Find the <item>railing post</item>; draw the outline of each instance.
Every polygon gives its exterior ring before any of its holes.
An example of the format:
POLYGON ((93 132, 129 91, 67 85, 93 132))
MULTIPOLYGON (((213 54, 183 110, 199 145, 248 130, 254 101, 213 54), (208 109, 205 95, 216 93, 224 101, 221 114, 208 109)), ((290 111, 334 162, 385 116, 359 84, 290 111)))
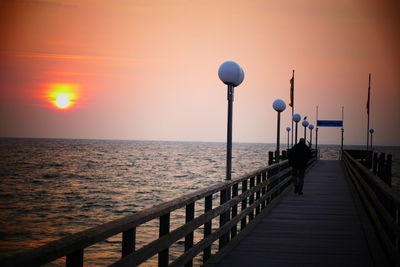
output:
MULTIPOLYGON (((250 189, 252 189, 255 185, 255 178, 253 175, 250 179, 250 189)), ((249 206, 251 206, 254 202, 254 193, 250 195, 249 200, 249 206)), ((249 213, 249 223, 252 219, 253 221, 254 215, 254 210, 251 210, 249 213)))
MULTIPOLYGON (((230 188, 227 188, 220 191, 220 205, 221 205, 227 202, 230 194, 230 188)), ((229 241, 229 232, 220 237, 219 240, 219 249, 222 249, 229 241)), ((229 221, 229 217, 230 213, 229 210, 220 215, 220 227, 222 227, 225 223, 229 221)))
MULTIPOLYGON (((395 218, 394 218, 397 225, 399 225, 400 221, 399 220, 399 207, 396 207, 395 212, 395 218)), ((396 235, 396 239, 395 246, 396 251, 399 252, 399 237, 400 236, 396 235)))
MULTIPOLYGON (((232 198, 238 196, 238 184, 234 184, 232 187, 232 198)), ((232 212, 231 216, 232 220, 236 215, 237 217, 238 206, 236 205, 235 204, 232 208, 232 212)), ((237 226, 236 224, 232 227, 231 232, 231 238, 235 237, 237 233, 237 226)))
MULTIPOLYGON (((247 187, 248 181, 246 178, 246 180, 242 181, 242 193, 246 192, 247 191, 247 187)), ((242 200, 241 207, 241 209, 242 211, 247 208, 247 198, 244 198, 246 199, 242 200)), ((241 230, 243 230, 246 226, 246 215, 241 221, 241 230)))
POLYGON ((280 151, 275 151, 275 161, 274 162, 276 163, 280 161, 280 151))
POLYGON ((123 232, 122 237, 122 257, 124 257, 131 253, 135 251, 135 244, 136 232, 136 228, 132 228, 128 230, 123 232))
POLYGON ((82 267, 83 265, 83 249, 79 250, 67 255, 66 260, 66 267, 82 267))
POLYGON ((378 160, 378 153, 376 152, 374 152, 373 163, 373 173, 376 174, 377 174, 378 160))
POLYGON ((392 184, 392 156, 393 155, 389 154, 387 155, 387 159, 385 167, 385 174, 387 183, 391 188, 392 184))
POLYGON ((287 151, 286 150, 282 150, 282 159, 285 160, 287 159, 287 151))
MULTIPOLYGON (((161 237, 169 233, 170 227, 170 213, 168 213, 161 216, 160 215, 160 220, 159 237, 161 237)), ((158 256, 158 265, 159 267, 163 267, 168 266, 169 260, 169 249, 167 248, 159 253, 158 256)))
MULTIPOLYGON (((205 197, 205 204, 204 213, 206 213, 211 210, 212 210, 212 194, 205 197)), ((210 220, 204 224, 204 232, 203 234, 204 238, 205 238, 211 234, 212 228, 212 221, 210 220)), ((203 252, 203 265, 211 256, 211 246, 209 246, 205 248, 203 252)))
MULTIPOLYGON (((187 205, 186 206, 186 214, 185 223, 188 223, 194 219, 195 207, 195 203, 193 202, 187 205)), ((192 232, 186 235, 185 238, 185 244, 184 249, 185 253, 187 251, 193 247, 193 236, 194 238, 193 230, 192 232)), ((185 264, 185 267, 190 267, 193 265, 193 261, 191 260, 185 264)))
MULTIPOLYGON (((262 174, 262 182, 265 182, 267 178, 267 174, 266 171, 263 171, 262 174)), ((264 209, 266 207, 267 201, 268 200, 263 200, 265 201, 262 201, 261 209, 264 209)), ((260 195, 264 196, 266 193, 266 186, 263 186, 262 189, 262 194, 260 195)))
MULTIPOLYGON (((257 185, 261 183, 261 174, 258 174, 256 177, 256 183, 257 185)), ((256 200, 260 199, 261 194, 261 190, 258 190, 256 193, 256 200)), ((256 208, 256 217, 260 212, 261 205, 257 205, 256 208)))
MULTIPOLYGON (((266 170, 267 179, 273 176, 273 170, 271 169, 267 171, 266 170)), ((271 189, 272 188, 272 184, 270 182, 267 186, 266 190, 268 193, 271 189)), ((272 198, 272 196, 269 196, 266 201, 267 205, 269 204, 272 198)))
POLYGON ((274 162, 274 153, 273 151, 269 151, 268 154, 268 165, 272 165, 274 162))
POLYGON ((379 156, 378 163, 378 168, 377 172, 378 178, 379 176, 382 180, 383 179, 382 177, 384 166, 385 157, 385 153, 381 153, 379 156))

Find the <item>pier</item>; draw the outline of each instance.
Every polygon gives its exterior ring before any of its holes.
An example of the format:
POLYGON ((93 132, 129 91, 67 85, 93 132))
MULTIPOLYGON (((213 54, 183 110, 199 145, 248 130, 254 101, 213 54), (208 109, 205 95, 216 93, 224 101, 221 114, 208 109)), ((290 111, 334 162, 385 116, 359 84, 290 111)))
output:
POLYGON ((226 181, 113 221, 97 226, 3 260, 2 266, 32 266, 42 265, 64 257, 66 266, 84 266, 85 249, 112 236, 122 233, 120 258, 109 266, 134 266, 144 263, 153 256, 157 256, 158 266, 189 266, 202 264, 209 266, 335 266, 342 264, 349 266, 400 266, 399 245, 400 230, 399 223, 399 213, 400 201, 389 185, 364 166, 354 153, 344 151, 341 161, 318 161, 315 153, 308 167, 305 181, 304 196, 294 195, 291 180, 291 170, 287 160, 283 159, 266 167, 230 181, 226 181), (153 220, 158 220, 159 238, 140 248, 136 248, 136 231, 143 224, 153 220), (181 208, 185 209, 185 223, 171 231, 171 212, 181 208), (184 239, 181 256, 170 257, 171 246, 184 239), (201 240, 194 240, 194 232, 202 232, 201 240), (194 212, 197 206, 202 207, 203 213, 194 212))
POLYGON ((375 235, 359 200, 354 195, 354 186, 347 181, 344 168, 340 161, 319 161, 306 177, 306 185, 304 189, 304 195, 300 196, 290 193, 266 216, 260 218, 258 224, 241 240, 223 250, 208 262, 207 266, 343 266, 390 266, 383 254, 381 248, 376 245, 379 241, 375 235))

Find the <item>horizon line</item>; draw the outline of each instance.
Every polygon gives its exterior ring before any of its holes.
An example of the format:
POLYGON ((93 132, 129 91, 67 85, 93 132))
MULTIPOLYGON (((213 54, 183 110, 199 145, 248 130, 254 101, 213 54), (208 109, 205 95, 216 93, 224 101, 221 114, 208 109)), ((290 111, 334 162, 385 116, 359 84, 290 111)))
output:
MULTIPOLYGON (((88 140, 111 141, 119 141, 154 142, 175 142, 180 143, 178 142, 185 143, 226 143, 226 141, 210 141, 188 140, 165 140, 143 139, 122 139, 100 138, 81 138, 59 137, 18 137, 0 136, 0 139, 41 139, 64 140, 88 140)), ((267 144, 274 145, 277 143, 271 142, 259 142, 241 141, 234 142, 232 143, 241 144, 267 144)), ((374 147, 400 147, 400 144, 398 145, 391 144, 389 145, 375 144, 374 147)), ((340 146, 340 143, 334 144, 336 143, 318 143, 318 145, 323 145, 340 146)), ((344 146, 367 146, 364 144, 344 144, 344 146)), ((285 146, 287 145, 286 141, 279 144, 285 146)), ((280 150, 286 150, 286 147, 285 148, 280 150)), ((312 144, 315 145, 315 143, 312 144)))

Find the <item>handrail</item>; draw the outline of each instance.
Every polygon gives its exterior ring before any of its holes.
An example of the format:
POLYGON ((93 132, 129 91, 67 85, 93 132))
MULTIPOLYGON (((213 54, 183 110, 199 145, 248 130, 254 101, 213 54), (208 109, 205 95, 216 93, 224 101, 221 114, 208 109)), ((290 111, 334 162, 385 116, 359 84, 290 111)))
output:
POLYGON ((344 164, 366 209, 369 214, 383 244, 391 260, 396 266, 400 266, 399 242, 400 238, 399 213, 400 209, 400 198, 396 195, 392 189, 351 156, 347 151, 344 151, 344 164))
MULTIPOLYGON (((181 238, 186 236, 185 252, 187 256, 197 248, 195 256, 200 252, 197 245, 203 243, 202 247, 206 248, 204 260, 209 257, 210 249, 206 249, 217 239, 220 238, 220 249, 227 242, 236 235, 236 224, 241 221, 241 231, 248 223, 264 208, 283 190, 290 185, 290 174, 288 160, 280 162, 244 175, 237 179, 223 182, 185 195, 176 199, 156 205, 133 214, 88 229, 65 237, 42 246, 16 255, 3 260, 2 266, 21 266, 46 264, 67 255, 66 266, 83 266, 83 255, 84 249, 117 234, 122 233, 122 259, 116 262, 114 266, 121 266, 127 262, 134 262, 138 264, 159 253, 159 266, 168 265, 168 247, 181 238), (156 218, 160 218, 160 238, 135 251, 135 233, 137 227, 156 218), (173 231, 169 232, 169 217, 171 212, 186 206, 186 223, 173 231), (206 209, 202 215, 194 218, 194 202, 204 198, 206 209), (204 224, 204 239, 193 247, 193 231, 204 224), (220 234, 211 233, 211 220, 220 215, 220 234), (212 209, 212 195, 220 192, 220 205, 212 209), (237 194, 239 185, 241 185, 241 194, 237 194), (237 212, 241 202, 241 212, 237 212)), ((186 259, 189 263, 191 259, 186 259)))
MULTIPOLYGON (((272 182, 273 181, 267 180, 240 195, 235 197, 222 205, 200 216, 191 222, 180 227, 171 232, 167 235, 159 239, 152 242, 152 243, 138 251, 120 260, 111 266, 137 265, 166 248, 173 243, 208 221, 227 211, 235 205, 236 205, 251 195, 255 193, 272 182), (139 261, 136 257, 142 253, 148 257, 142 257, 139 261)), ((275 188, 254 203, 247 211, 249 211, 271 196, 272 193, 276 192, 279 188, 275 188)), ((223 234, 227 232, 225 231, 215 237, 213 241, 219 238, 223 234)), ((281 176, 279 175, 274 175, 271 180, 276 180, 281 176)), ((236 216, 242 217, 242 212, 236 216)), ((212 245, 210 243, 206 245, 212 245)))
POLYGON ((366 177, 372 182, 373 182, 375 186, 379 187, 380 190, 398 206, 400 206, 400 198, 398 194, 389 186, 384 182, 379 177, 374 174, 358 161, 351 156, 346 150, 345 153, 347 153, 348 159, 351 163, 353 165, 354 165, 361 174, 366 177))

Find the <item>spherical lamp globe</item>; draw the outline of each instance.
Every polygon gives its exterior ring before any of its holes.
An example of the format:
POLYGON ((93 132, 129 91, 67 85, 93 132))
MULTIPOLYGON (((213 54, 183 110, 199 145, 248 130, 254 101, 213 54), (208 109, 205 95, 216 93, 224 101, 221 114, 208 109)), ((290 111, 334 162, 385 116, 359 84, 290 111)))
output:
POLYGON ((283 112, 286 108, 286 105, 284 101, 280 99, 276 99, 273 103, 273 105, 272 105, 275 111, 279 112, 283 112))
POLYGON ((374 133, 374 129, 370 129, 369 131, 372 135, 374 133))
POLYGON ((244 72, 240 65, 235 62, 231 61, 226 61, 219 67, 218 74, 219 77, 222 82, 228 85, 234 86, 235 87, 239 85, 243 82, 244 78, 244 72))
POLYGON ((309 126, 308 126, 310 130, 313 130, 314 129, 314 125, 313 124, 309 124, 309 126))
POLYGON ((287 126, 286 131, 290 132, 292 130, 290 129, 292 128, 288 127, 287 126))
POLYGON ((302 122, 302 126, 307 127, 309 124, 307 120, 305 120, 302 122))
POLYGON ((301 119, 301 115, 297 113, 296 112, 293 116, 293 118, 292 118, 295 123, 296 121, 296 123, 300 121, 301 119))

